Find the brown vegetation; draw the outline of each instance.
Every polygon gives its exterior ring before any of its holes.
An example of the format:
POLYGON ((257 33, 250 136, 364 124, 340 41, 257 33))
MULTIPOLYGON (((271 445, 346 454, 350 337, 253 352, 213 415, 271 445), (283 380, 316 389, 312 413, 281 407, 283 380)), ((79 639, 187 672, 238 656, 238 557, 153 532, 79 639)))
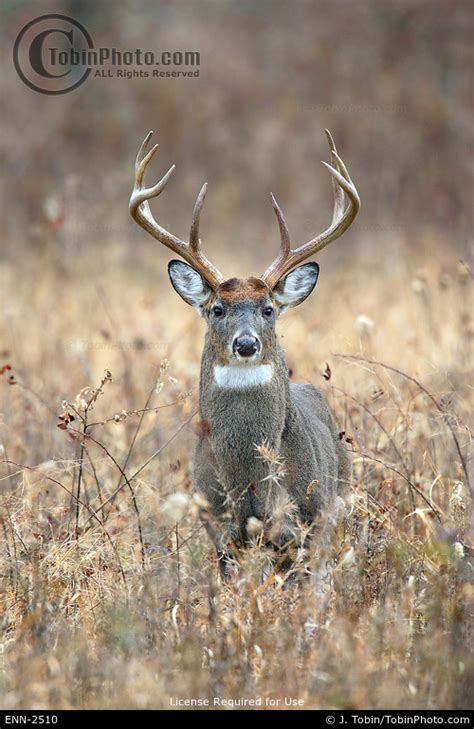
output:
MULTIPOLYGON (((469 452, 472 411, 473 298, 466 232, 470 200, 466 185, 469 90, 464 32, 468 3, 329 3, 329 2, 143 3, 141 14, 128 0, 102 17, 96 3, 80 3, 82 20, 103 44, 199 48, 204 59, 200 83, 93 81, 63 99, 42 98, 21 86, 5 55, 3 87, 8 99, 1 130, 10 143, 2 148, 2 258, 0 262, 0 527, 0 704, 4 707, 169 708, 171 697, 275 700, 302 699, 306 708, 452 708, 472 705, 472 537, 470 533, 469 452), (276 570, 263 583, 257 578, 268 555, 257 545, 244 556, 241 575, 228 586, 220 584, 214 552, 197 517, 198 506, 191 497, 191 453, 202 425, 195 416, 202 324, 172 291, 165 272, 166 252, 133 226, 127 211, 135 150, 150 127, 162 146, 153 163, 164 172, 173 161, 179 168, 158 205, 168 227, 184 237, 196 192, 206 178, 211 183, 201 226, 206 249, 226 275, 258 274, 278 247, 278 233, 267 191, 274 189, 297 239, 306 240, 329 221, 331 192, 327 173, 317 161, 326 155, 323 127, 329 127, 361 193, 362 212, 350 233, 317 257, 323 270, 314 297, 278 324, 294 381, 311 381, 325 392, 354 458, 354 479, 328 559, 328 590, 317 596, 307 581, 285 589, 276 570)), ((9 54, 17 30, 38 11, 38 3, 18 2, 3 10, 1 54, 9 54)), ((299 571, 320 569, 317 553, 296 562, 299 571)), ((74 3, 58 2, 56 9, 74 15, 74 3)))

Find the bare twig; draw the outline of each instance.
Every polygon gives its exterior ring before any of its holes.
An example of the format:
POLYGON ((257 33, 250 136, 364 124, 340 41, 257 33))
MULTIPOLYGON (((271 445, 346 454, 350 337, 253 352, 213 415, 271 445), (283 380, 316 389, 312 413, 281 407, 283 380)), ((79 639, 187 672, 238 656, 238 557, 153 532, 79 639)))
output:
POLYGON ((454 442, 456 450, 460 459, 466 482, 469 492, 472 498, 472 491, 467 464, 456 434, 450 422, 445 409, 429 391, 415 378, 399 369, 376 360, 368 359, 358 355, 348 355, 337 353, 333 355, 340 358, 365 362, 372 365, 379 366, 387 370, 394 372, 415 384, 430 400, 442 415, 454 442))
MULTIPOLYGON (((130 482, 134 480, 149 464, 153 460, 160 455, 165 448, 170 444, 189 423, 199 411, 196 410, 188 417, 168 440, 156 451, 151 455, 139 469, 124 482, 120 484, 108 498, 103 503, 103 507, 114 500, 118 493, 130 482)), ((83 526, 85 527, 91 518, 90 516, 83 526)))
MULTIPOLYGON (((90 518, 95 519, 102 529, 113 550, 118 562, 120 572, 125 585, 127 585, 127 581, 119 555, 108 531, 100 518, 90 505, 80 500, 81 505, 90 512, 90 518)), ((46 474, 42 473, 43 477, 59 486, 73 499, 77 498, 66 486, 56 479, 46 474)), ((21 470, 27 470, 31 472, 38 472, 38 468, 21 464, 11 460, 7 461, 1 461, 15 466, 21 470)))
POLYGON ((441 523, 441 517, 440 513, 428 497, 425 496, 419 487, 418 487, 406 476, 403 473, 393 466, 392 466, 381 460, 362 452, 357 454, 362 457, 382 465, 389 470, 395 473, 404 479, 409 485, 414 492, 418 494, 427 505, 433 512, 441 523))
MULTIPOLYGON (((140 513, 134 490, 130 482, 125 473, 109 450, 99 441, 86 432, 83 432, 70 428, 70 431, 74 433, 80 438, 86 438, 94 443, 101 448, 119 471, 130 491, 133 505, 137 518, 137 523, 140 543, 142 564, 142 569, 145 570, 145 551, 140 513)), ((102 510, 104 505, 102 504, 102 510)))

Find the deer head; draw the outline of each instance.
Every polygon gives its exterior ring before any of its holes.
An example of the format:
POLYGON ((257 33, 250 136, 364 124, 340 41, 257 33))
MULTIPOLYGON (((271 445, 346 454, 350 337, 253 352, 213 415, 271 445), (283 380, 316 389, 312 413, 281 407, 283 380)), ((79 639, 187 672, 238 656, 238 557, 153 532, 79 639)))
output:
POLYGON ((326 230, 308 242, 292 250, 287 224, 283 213, 272 194, 272 202, 279 225, 281 240, 280 250, 274 261, 260 277, 243 279, 233 278, 226 280, 213 264, 202 253, 199 231, 200 215, 207 189, 207 182, 203 186, 195 202, 190 231, 189 244, 178 238, 159 225, 151 213, 149 201, 161 193, 174 170, 174 164, 158 183, 149 188, 144 187, 144 172, 159 146, 153 146, 147 153, 147 148, 152 132, 148 134, 138 153, 135 168, 135 183, 130 202, 130 212, 135 221, 155 238, 186 261, 172 260, 168 268, 172 285, 182 298, 196 309, 207 320, 210 342, 221 365, 236 364, 265 364, 273 348, 275 321, 280 314, 304 301, 312 291, 318 279, 319 267, 316 262, 301 264, 343 234, 352 223, 360 207, 360 199, 344 163, 338 154, 331 134, 326 130, 331 164, 323 163, 332 176, 334 203, 332 222, 326 230), (345 208, 344 193, 349 200, 345 208))

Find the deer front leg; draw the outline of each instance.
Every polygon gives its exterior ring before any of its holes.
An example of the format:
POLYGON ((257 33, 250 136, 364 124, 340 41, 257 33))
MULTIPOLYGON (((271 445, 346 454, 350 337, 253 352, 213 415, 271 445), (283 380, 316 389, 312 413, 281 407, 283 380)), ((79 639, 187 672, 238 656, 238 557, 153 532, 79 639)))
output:
POLYGON ((230 575, 232 566, 238 562, 239 549, 242 545, 242 534, 232 501, 222 485, 217 478, 209 454, 204 452, 202 445, 198 444, 195 455, 194 464, 194 492, 200 495, 200 517, 212 542, 216 549, 220 572, 223 579, 227 579, 230 575))
POLYGON ((232 572, 232 568, 238 564, 239 549, 240 545, 239 535, 232 522, 220 522, 216 520, 203 520, 206 530, 215 546, 221 578, 227 581, 231 576, 232 572))

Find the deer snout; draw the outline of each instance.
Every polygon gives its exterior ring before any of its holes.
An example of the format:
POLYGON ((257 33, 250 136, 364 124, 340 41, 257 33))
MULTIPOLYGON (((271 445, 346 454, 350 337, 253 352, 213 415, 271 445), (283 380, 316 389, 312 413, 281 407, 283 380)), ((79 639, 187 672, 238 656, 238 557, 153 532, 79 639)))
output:
POLYGON ((239 355, 241 357, 247 358, 256 354, 260 349, 260 342, 258 338, 249 334, 242 334, 234 339, 232 348, 234 353, 239 355))

